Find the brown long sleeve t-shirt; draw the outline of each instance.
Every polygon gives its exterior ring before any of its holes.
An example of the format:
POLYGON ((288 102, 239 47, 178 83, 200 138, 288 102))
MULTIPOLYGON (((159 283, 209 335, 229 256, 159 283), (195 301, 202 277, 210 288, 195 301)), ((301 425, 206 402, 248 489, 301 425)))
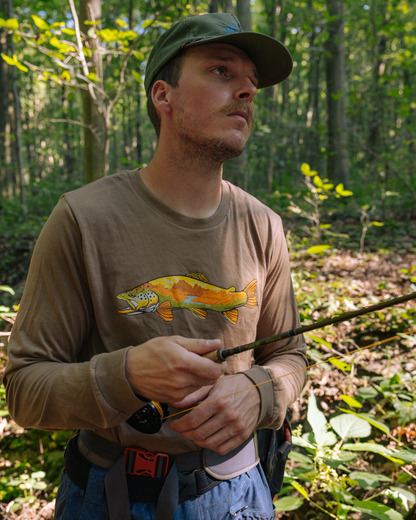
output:
MULTIPOLYGON (((120 443, 173 454, 201 449, 170 429, 168 420, 156 435, 140 434, 124 421, 145 404, 135 396, 125 376, 125 357, 129 347, 141 344, 154 337, 176 335, 205 339, 222 338, 224 348, 230 348, 300 326, 291 282, 288 256, 280 217, 257 200, 231 184, 224 183, 223 197, 217 212, 209 218, 196 219, 177 214, 148 191, 136 170, 107 177, 63 196, 48 220, 36 244, 22 301, 9 343, 9 361, 4 377, 10 414, 21 426, 44 429, 92 429, 101 436, 120 443)), ((243 372, 255 384, 306 367, 305 346, 301 336, 256 349, 254 366, 249 352, 228 358, 228 374, 243 372)), ((305 371, 259 386, 261 405, 258 426, 276 428, 281 425, 287 408, 299 395, 306 378, 305 371)))

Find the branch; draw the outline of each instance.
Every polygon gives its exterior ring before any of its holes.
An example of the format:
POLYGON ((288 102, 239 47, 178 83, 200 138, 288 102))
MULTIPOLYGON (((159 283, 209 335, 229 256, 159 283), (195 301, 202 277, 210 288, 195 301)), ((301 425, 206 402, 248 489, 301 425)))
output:
POLYGON ((93 125, 85 125, 85 124, 81 122, 76 120, 62 119, 45 119, 45 121, 48 121, 54 123, 70 123, 78 125, 88 129, 92 132, 97 141, 100 141, 99 136, 96 131, 92 126, 93 125))
POLYGON ((79 22, 76 10, 74 3, 74 0, 68 0, 73 18, 74 22, 74 25, 78 47, 79 56, 83 69, 85 77, 90 73, 88 67, 83 50, 83 46, 79 26, 79 22))
POLYGON ((126 56, 123 62, 120 73, 120 80, 118 85, 116 91, 114 98, 109 102, 107 109, 107 119, 111 111, 118 99, 120 95, 122 87, 124 83, 124 76, 128 61, 132 55, 137 44, 143 39, 146 34, 148 30, 158 19, 162 15, 173 5, 176 3, 176 0, 172 0, 164 10, 156 13, 154 18, 148 25, 141 35, 138 36, 132 43, 131 48, 129 52, 126 56))
MULTIPOLYGON (((74 21, 74 25, 78 47, 79 58, 81 62, 83 68, 84 76, 88 76, 89 72, 88 66, 83 51, 83 46, 81 37, 80 33, 79 22, 77 14, 74 3, 74 0, 68 0, 73 18, 74 21)), ((93 100, 97 106, 100 111, 100 108, 93 88, 89 82, 88 89, 93 100)))

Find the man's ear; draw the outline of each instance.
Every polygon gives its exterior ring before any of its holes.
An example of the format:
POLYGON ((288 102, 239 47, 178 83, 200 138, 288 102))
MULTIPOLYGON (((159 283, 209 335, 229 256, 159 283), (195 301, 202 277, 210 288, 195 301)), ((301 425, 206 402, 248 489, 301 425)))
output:
POLYGON ((169 84, 162 80, 157 80, 153 86, 152 91, 152 100, 154 105, 156 109, 167 114, 171 112, 172 110, 170 103, 170 94, 173 88, 169 84))

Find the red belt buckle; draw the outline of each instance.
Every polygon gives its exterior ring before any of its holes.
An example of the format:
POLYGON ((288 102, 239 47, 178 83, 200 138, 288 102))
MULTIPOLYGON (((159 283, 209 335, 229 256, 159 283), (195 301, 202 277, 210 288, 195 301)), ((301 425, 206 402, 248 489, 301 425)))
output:
POLYGON ((126 473, 139 476, 158 478, 165 478, 168 470, 169 457, 167 454, 159 453, 155 454, 144 449, 133 447, 127 447, 125 450, 125 461, 126 473))

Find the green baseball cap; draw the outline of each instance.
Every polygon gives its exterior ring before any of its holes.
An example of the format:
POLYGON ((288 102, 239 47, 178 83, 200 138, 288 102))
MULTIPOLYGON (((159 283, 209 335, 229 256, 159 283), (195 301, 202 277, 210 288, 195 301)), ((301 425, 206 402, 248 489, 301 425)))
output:
POLYGON ((214 13, 188 17, 181 20, 160 36, 153 47, 148 60, 145 75, 145 88, 148 96, 151 84, 158 73, 168 62, 184 49, 198 45, 209 43, 225 43, 236 46, 245 52, 252 61, 256 67, 259 79, 258 88, 264 88, 284 81, 291 73, 293 66, 291 55, 285 46, 275 39, 265 34, 249 31, 244 31, 239 21, 234 15, 227 13, 214 13))

